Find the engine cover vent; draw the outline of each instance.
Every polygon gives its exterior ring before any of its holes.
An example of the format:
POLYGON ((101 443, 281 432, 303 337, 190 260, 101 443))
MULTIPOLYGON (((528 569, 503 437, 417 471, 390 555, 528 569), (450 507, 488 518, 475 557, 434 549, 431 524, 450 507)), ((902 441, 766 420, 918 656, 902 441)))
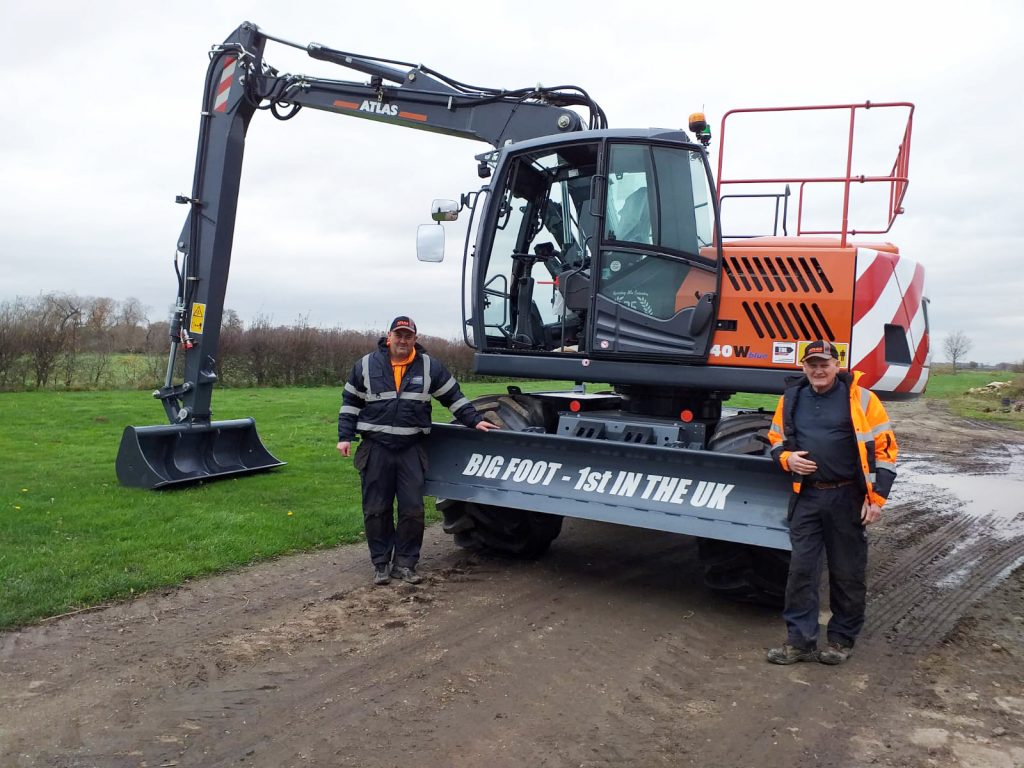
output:
POLYGON ((832 284, 816 256, 777 256, 735 255, 724 258, 724 272, 736 291, 755 291, 761 293, 807 293, 830 294, 834 292, 832 284))
POLYGON ((834 333, 817 303, 800 302, 766 301, 743 301, 741 306, 759 338, 766 338, 787 340, 810 339, 820 339, 835 340, 834 333))

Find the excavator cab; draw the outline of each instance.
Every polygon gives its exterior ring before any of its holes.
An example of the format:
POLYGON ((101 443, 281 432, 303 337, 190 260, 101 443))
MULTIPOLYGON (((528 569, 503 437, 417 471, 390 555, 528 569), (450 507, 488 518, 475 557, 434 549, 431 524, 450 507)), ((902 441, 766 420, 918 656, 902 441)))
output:
POLYGON ((576 354, 597 358, 690 362, 706 362, 714 321, 719 281, 716 204, 705 151, 681 132, 615 132, 587 132, 571 143, 539 139, 506 150, 500 159, 478 234, 473 282, 476 287, 472 323, 482 354, 576 354))

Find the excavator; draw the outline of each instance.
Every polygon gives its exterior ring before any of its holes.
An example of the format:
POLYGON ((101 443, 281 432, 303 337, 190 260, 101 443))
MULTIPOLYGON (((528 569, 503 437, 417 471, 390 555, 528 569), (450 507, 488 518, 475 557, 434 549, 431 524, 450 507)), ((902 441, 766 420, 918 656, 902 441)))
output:
POLYGON ((177 282, 166 381, 155 393, 170 424, 125 427, 117 459, 117 477, 127 487, 162 489, 273 469, 283 464, 262 443, 252 418, 213 421, 211 403, 247 127, 260 110, 286 121, 309 108, 482 142, 490 147, 475 157, 483 187, 456 200, 434 200, 430 218, 417 232, 417 257, 436 262, 444 257, 444 223, 466 212, 470 222, 463 254, 463 328, 479 375, 576 382, 571 391, 524 393, 517 386, 475 400, 476 407, 502 429, 485 434, 450 424, 435 424, 428 441, 427 493, 437 498, 444 529, 462 547, 529 559, 544 554, 569 516, 697 537, 705 583, 730 598, 778 604, 784 591, 789 547, 786 518, 789 482, 767 456, 768 412, 727 407, 734 393, 779 394, 798 369, 803 345, 823 337, 838 346, 843 368, 862 370, 864 382, 884 398, 914 397, 924 391, 930 366, 924 269, 889 242, 853 242, 852 236, 886 234, 900 213, 907 188, 913 104, 901 102, 732 110, 721 121, 717 182, 709 159, 710 127, 701 112, 691 115, 686 129, 609 129, 605 112, 577 85, 510 90, 469 85, 420 65, 287 41, 245 22, 209 54, 192 193, 176 200, 190 209, 177 245, 177 282), (722 177, 727 122, 769 111, 795 114, 815 110, 849 117, 846 168, 832 176, 758 178, 722 177), (906 117, 894 162, 887 174, 853 174, 855 123, 867 110, 895 110, 906 117), (776 206, 771 235, 723 237, 721 207, 728 200, 766 197, 776 206), (310 57, 369 76, 361 82, 280 73, 263 58, 269 42, 303 49, 310 57), (875 229, 855 229, 850 221, 852 187, 876 184, 888 194, 885 220, 875 229), (805 198, 821 186, 842 190, 841 222, 829 230, 805 222, 805 198), (794 185, 797 199, 796 232, 789 235, 788 211, 794 185))

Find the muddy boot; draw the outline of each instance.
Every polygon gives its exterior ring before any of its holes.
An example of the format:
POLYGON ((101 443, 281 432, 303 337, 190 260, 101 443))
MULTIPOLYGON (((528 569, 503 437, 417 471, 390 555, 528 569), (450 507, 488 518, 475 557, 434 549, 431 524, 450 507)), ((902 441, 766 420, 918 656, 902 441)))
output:
POLYGON ((386 585, 390 584, 391 578, 388 564, 380 564, 375 566, 373 581, 374 585, 386 585))
POLYGON ((394 565, 391 571, 391 577, 404 581, 410 584, 418 584, 423 581, 422 577, 416 572, 414 567, 410 567, 394 565))
POLYGON ((828 643, 828 648, 822 651, 819 655, 819 661, 824 664, 833 665, 841 664, 848 660, 853 650, 851 646, 847 646, 835 641, 828 643))
POLYGON ((817 650, 812 648, 808 649, 800 648, 794 646, 787 643, 780 647, 770 649, 767 654, 767 659, 770 663, 783 665, 787 665, 800 662, 812 662, 818 660, 818 654, 817 650))

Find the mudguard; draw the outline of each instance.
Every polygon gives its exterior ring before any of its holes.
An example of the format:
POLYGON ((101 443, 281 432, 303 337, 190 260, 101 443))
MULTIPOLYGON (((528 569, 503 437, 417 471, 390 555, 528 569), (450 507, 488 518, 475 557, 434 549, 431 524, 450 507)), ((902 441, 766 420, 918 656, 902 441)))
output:
POLYGON ((786 513, 791 492, 789 478, 768 458, 577 438, 541 433, 494 430, 484 432, 455 425, 435 424, 426 443, 429 461, 426 478, 426 493, 436 497, 596 520, 784 550, 790 549, 786 513))

